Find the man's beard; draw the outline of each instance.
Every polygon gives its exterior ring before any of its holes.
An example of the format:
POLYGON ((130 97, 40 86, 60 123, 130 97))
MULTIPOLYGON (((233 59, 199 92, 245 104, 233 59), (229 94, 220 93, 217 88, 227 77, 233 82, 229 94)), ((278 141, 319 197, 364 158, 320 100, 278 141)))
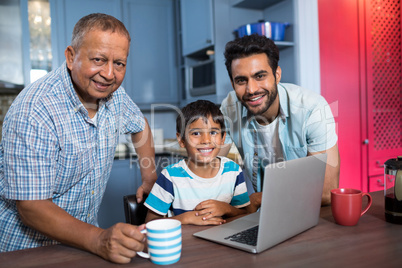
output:
POLYGON ((262 90, 266 93, 267 99, 265 103, 261 104, 259 108, 257 109, 253 107, 249 107, 246 100, 251 98, 255 95, 258 95, 258 93, 250 94, 243 96, 241 102, 247 109, 250 114, 256 116, 260 116, 262 115, 271 107, 278 95, 277 84, 275 83, 273 87, 272 86, 271 91, 264 89, 262 90))

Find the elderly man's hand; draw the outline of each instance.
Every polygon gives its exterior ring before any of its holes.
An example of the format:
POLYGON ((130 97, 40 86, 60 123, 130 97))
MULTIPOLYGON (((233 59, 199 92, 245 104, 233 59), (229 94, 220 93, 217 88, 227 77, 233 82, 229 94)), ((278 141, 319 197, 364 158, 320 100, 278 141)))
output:
POLYGON ((148 184, 151 186, 146 186, 146 183, 143 183, 137 190, 136 195, 138 204, 139 203, 140 203, 144 201, 143 196, 145 194, 149 194, 153 184, 148 184))
POLYGON ((96 242, 95 249, 92 251, 96 254, 109 261, 117 263, 129 263, 133 257, 135 257, 138 251, 142 251, 144 248, 145 235, 141 233, 141 230, 145 228, 145 225, 138 226, 134 226, 129 224, 122 223, 118 223, 113 226, 109 228, 102 231, 99 236, 96 242))

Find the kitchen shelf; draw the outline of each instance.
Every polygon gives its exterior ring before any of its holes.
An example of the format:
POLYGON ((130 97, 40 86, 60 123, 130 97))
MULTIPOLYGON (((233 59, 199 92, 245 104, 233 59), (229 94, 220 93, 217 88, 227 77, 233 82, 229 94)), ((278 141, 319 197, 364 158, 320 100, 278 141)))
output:
POLYGON ((231 3, 233 7, 243 8, 254 9, 264 9, 271 6, 284 1, 285 0, 232 0, 231 3))
POLYGON ((277 44, 278 49, 286 48, 288 47, 292 47, 294 46, 294 42, 286 41, 275 41, 276 46, 277 44))

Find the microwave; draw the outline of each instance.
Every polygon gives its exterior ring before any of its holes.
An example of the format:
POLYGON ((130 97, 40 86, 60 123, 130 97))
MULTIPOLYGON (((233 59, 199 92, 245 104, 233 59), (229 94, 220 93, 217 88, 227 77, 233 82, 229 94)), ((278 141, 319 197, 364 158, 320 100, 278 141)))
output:
POLYGON ((192 65, 189 65, 186 69, 186 83, 187 91, 193 97, 211 94, 216 94, 215 69, 215 59, 209 59, 204 61, 198 62, 192 65))

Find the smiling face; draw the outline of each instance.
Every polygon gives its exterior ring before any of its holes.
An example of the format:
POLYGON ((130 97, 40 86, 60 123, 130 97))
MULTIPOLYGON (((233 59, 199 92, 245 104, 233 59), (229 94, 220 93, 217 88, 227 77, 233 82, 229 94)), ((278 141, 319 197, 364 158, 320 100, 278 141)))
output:
POLYGON ((186 128, 185 139, 180 138, 179 132, 177 135, 178 140, 181 147, 186 149, 189 158, 188 164, 189 168, 193 170, 200 166, 205 166, 216 160, 220 149, 224 142, 226 134, 224 133, 222 136, 222 130, 220 124, 213 121, 212 117, 209 116, 206 121, 205 118, 200 118, 190 124, 186 128))
POLYGON ((126 69, 127 60, 129 49, 129 41, 125 35, 116 32, 96 30, 93 30, 88 32, 84 38, 81 46, 77 50, 70 46, 65 51, 67 66, 70 71, 74 87, 81 101, 86 107, 97 103, 99 99, 105 98, 117 90, 123 81, 126 69))
POLYGON ((236 93, 237 97, 248 110, 252 114, 256 116, 258 121, 264 124, 272 122, 278 114, 279 110, 279 100, 277 92, 277 84, 279 83, 281 76, 281 70, 279 66, 274 74, 269 64, 267 55, 265 53, 261 53, 233 60, 231 68, 233 80, 232 85, 236 93))

